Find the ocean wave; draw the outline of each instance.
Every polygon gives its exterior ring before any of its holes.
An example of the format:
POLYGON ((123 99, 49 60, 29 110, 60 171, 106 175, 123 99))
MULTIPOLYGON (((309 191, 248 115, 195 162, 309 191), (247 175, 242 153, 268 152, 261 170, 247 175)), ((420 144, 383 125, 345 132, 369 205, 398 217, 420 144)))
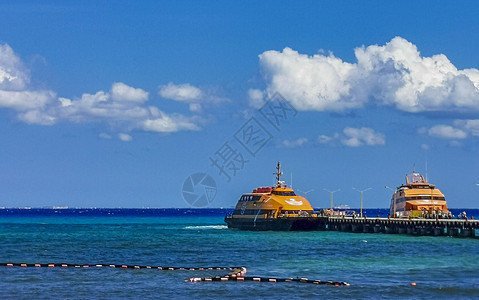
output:
POLYGON ((208 229, 226 229, 228 228, 227 225, 199 225, 195 226, 186 226, 185 229, 201 230, 208 229))

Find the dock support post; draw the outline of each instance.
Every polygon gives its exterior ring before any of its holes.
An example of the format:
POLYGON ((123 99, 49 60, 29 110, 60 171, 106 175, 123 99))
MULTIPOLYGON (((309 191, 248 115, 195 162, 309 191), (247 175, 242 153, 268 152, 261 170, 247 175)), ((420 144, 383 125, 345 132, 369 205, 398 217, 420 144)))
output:
POLYGON ((412 235, 414 232, 414 226, 409 225, 407 228, 406 232, 408 233, 406 234, 412 235))
POLYGON ((444 231, 445 230, 441 227, 434 227, 433 232, 434 236, 439 236, 443 235, 444 231))
POLYGON ((474 237, 475 235, 475 230, 474 230, 470 228, 462 228, 461 231, 461 237, 474 237))
POLYGON ((459 228, 455 227, 448 227, 447 230, 447 235, 450 236, 458 236, 459 234, 459 228))

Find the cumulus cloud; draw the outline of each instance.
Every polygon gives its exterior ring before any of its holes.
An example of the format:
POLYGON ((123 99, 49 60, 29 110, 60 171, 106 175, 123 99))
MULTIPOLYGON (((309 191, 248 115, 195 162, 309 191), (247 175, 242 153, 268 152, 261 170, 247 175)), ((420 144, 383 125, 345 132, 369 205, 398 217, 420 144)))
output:
MULTIPOLYGON (((129 130, 134 129, 142 129, 147 131, 164 132, 173 132, 181 130, 198 130, 199 128, 192 119, 181 115, 169 115, 155 107, 147 105, 149 93, 140 88, 135 88, 121 82, 114 82, 109 91, 99 91, 93 94, 85 93, 80 98, 73 98, 57 97, 55 92, 47 90, 35 90, 30 87, 30 73, 24 66, 21 60, 14 52, 11 47, 5 44, 0 46, 0 108, 8 108, 16 111, 19 120, 30 124, 51 125, 61 122, 106 122, 129 130)), ((181 86, 175 91, 175 86, 169 84, 164 92, 177 100, 187 101, 201 96, 201 91, 187 84, 181 86)), ((118 138, 123 141, 129 141, 133 138, 127 133, 119 133, 118 138)), ((108 137, 104 134, 100 138, 108 137)))
POLYGON ((470 119, 468 120, 457 120, 454 122, 455 126, 456 126, 469 133, 474 136, 479 136, 479 119, 470 119))
POLYGON ((451 126, 445 125, 436 125, 429 129, 428 132, 429 135, 435 137, 449 139, 463 139, 467 137, 467 133, 464 131, 460 129, 455 128, 451 126))
POLYGON ((200 113, 203 109, 204 104, 217 104, 228 100, 228 99, 218 96, 216 91, 213 89, 201 89, 192 85, 188 83, 182 84, 175 84, 171 82, 166 85, 160 85, 158 94, 163 98, 177 101, 182 102, 188 103, 190 111, 196 113, 200 113))
MULTIPOLYGON (((51 108, 50 113, 60 120, 67 120, 75 122, 83 122, 103 120, 125 121, 141 119, 147 118, 149 114, 148 108, 140 103, 138 96, 134 102, 131 95, 122 95, 115 89, 120 84, 124 90, 136 90, 136 94, 145 94, 144 90, 132 88, 122 83, 115 83, 110 92, 99 91, 94 94, 84 93, 81 98, 75 99, 59 98, 56 106, 51 108)), ((142 102, 147 100, 141 100, 142 102)))
POLYGON ((30 81, 30 76, 28 71, 24 67, 22 62, 19 57, 15 54, 13 50, 8 44, 3 44, 5 45, 0 45, 0 90, 24 90, 30 81))
POLYGON ((174 132, 182 130, 199 130, 199 127, 195 124, 183 118, 172 117, 165 115, 159 118, 149 119, 144 121, 143 126, 144 130, 148 131, 168 133, 169 132, 174 132))
POLYGON ((119 82, 116 83, 114 83, 111 89, 111 95, 113 100, 120 101, 121 101, 144 102, 148 100, 148 93, 141 89, 131 87, 123 83, 119 82))
MULTIPOLYGON (((75 99, 59 98, 56 106, 50 107, 49 110, 40 112, 34 111, 28 123, 46 124, 45 119, 49 120, 53 123, 63 121, 78 122, 91 122, 104 121, 118 123, 129 124, 128 127, 142 129, 146 131, 161 132, 174 132, 182 130, 199 130, 199 127, 189 118, 179 115, 169 115, 153 106, 147 106, 143 104, 147 99, 148 93, 140 89, 130 87, 123 83, 114 83, 109 92, 99 91, 94 94, 84 93, 81 98, 75 99)), ((130 141, 124 133, 117 136, 123 141, 130 141)))
POLYGON ((26 90, 22 91, 18 91, 0 90, 0 107, 9 108, 19 111, 27 111, 33 109, 40 109, 46 106, 46 104, 53 101, 56 95, 53 91, 32 91, 26 90))
POLYGON ((176 85, 171 82, 166 85, 160 86, 159 94, 164 98, 173 100, 186 102, 190 102, 198 100, 203 96, 203 92, 198 88, 191 85, 189 83, 176 85))
POLYGON ((267 84, 266 94, 279 92, 299 110, 341 110, 360 107, 367 103, 374 103, 378 105, 390 105, 404 111, 414 112, 429 111, 479 109, 479 70, 475 69, 458 70, 443 53, 423 58, 415 45, 400 37, 395 37, 384 46, 374 45, 360 47, 355 49, 356 63, 345 62, 332 54, 327 55, 319 54, 311 55, 301 54, 290 48, 285 48, 282 52, 271 50, 259 55, 261 69, 267 84))
POLYGON ((264 104, 264 92, 258 89, 249 89, 248 92, 249 105, 254 108, 261 108, 264 104))
POLYGON ((326 135, 320 135, 318 138, 318 142, 322 144, 326 144, 331 142, 333 139, 333 137, 330 137, 326 135))
POLYGON ((324 144, 336 145, 341 144, 349 147, 372 146, 385 145, 385 135, 381 133, 376 132, 374 129, 365 127, 359 128, 345 127, 341 133, 335 133, 331 136, 325 135, 320 135, 317 139, 319 143, 324 144))
POLYGON ((28 86, 30 82, 30 74, 25 68, 20 58, 15 54, 13 50, 9 45, 5 44, 6 45, 0 45, 0 108, 8 108, 23 112, 40 109, 44 108, 47 104, 55 99, 56 95, 53 91, 48 91, 42 90, 38 91, 29 89, 28 86))
POLYGON ((376 133, 373 129, 365 127, 359 128, 354 128, 348 127, 343 130, 345 137, 341 140, 344 145, 352 147, 356 147, 366 145, 368 146, 383 145, 385 144, 385 138, 384 134, 380 133, 376 133))
POLYGON ((423 134, 427 134, 433 137, 447 139, 466 139, 469 135, 474 136, 479 136, 479 119, 470 119, 468 120, 455 120, 453 125, 449 125, 443 124, 436 125, 428 129, 423 127, 418 129, 418 133, 423 134))
POLYGON ((146 120, 142 122, 142 128, 147 131, 166 133, 179 131, 182 130, 197 130, 201 129, 191 120, 181 115, 168 115, 154 107, 150 107, 151 117, 146 120))
POLYGON ((120 133, 119 132, 118 137, 121 141, 128 142, 132 140, 132 136, 128 134, 124 133, 120 133))
POLYGON ((291 140, 283 140, 280 142, 280 146, 288 148, 296 148, 301 147, 308 143, 308 139, 306 138, 298 138, 298 139, 290 141, 291 140))

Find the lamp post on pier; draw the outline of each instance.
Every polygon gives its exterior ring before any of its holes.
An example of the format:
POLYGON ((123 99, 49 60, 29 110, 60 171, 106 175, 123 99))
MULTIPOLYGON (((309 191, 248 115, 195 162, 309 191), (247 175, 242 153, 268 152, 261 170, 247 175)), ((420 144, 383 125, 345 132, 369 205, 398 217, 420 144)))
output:
POLYGON ((391 190, 393 192, 393 196, 391 201, 393 202, 393 215, 395 218, 396 212, 396 203, 395 194, 395 190, 390 187, 386 185, 385 188, 391 190))
POLYGON ((326 189, 322 189, 330 193, 331 195, 331 211, 333 208, 333 194, 336 192, 340 191, 340 189, 334 190, 336 191, 331 191, 326 189))
POLYGON ((353 189, 359 192, 360 192, 361 197, 360 208, 360 216, 362 219, 363 215, 362 211, 363 209, 363 194, 364 192, 369 190, 373 188, 370 187, 363 190, 359 190, 353 187, 353 189))

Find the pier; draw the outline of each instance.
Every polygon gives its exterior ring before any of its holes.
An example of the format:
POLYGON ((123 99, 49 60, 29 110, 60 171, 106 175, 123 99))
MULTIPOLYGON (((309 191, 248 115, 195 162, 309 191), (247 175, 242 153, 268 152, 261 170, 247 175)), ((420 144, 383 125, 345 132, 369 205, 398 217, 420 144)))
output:
POLYGON ((325 231, 334 231, 358 233, 373 233, 396 234, 405 234, 419 236, 446 236, 470 238, 477 237, 476 232, 479 228, 479 220, 455 219, 409 219, 387 218, 373 217, 375 218, 363 217, 363 218, 344 216, 333 217, 319 217, 322 219, 318 229, 325 231))

